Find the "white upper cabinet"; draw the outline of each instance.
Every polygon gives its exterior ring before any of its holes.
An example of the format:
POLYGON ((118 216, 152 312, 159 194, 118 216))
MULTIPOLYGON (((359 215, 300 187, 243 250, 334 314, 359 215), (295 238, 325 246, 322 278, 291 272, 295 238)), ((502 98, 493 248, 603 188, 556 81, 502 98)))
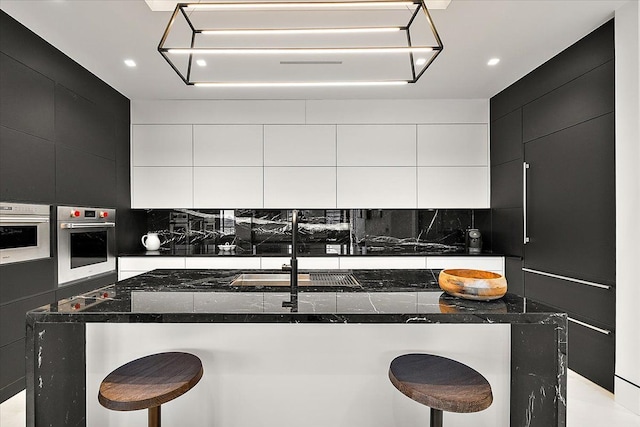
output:
POLYGON ((332 125, 264 125, 264 166, 336 166, 336 126, 332 125))
POLYGON ((263 208, 263 167, 250 167, 236 166, 234 167, 194 167, 194 208, 216 208, 220 209, 247 208, 263 208))
POLYGON ((264 167, 264 207, 281 209, 292 208, 323 209, 336 207, 336 167, 264 167))
POLYGON ((338 166, 416 166, 416 125, 338 125, 337 130, 337 162, 338 166))
POLYGON ((339 167, 337 177, 337 208, 416 208, 416 167, 339 167))
POLYGON ((446 125, 435 124, 433 125, 417 125, 417 140, 418 166, 488 166, 488 135, 487 124, 466 124, 446 125))
POLYGON ((489 167, 419 167, 417 172, 418 176, 418 208, 490 208, 489 193, 489 167))
POLYGON ((132 125, 132 166, 191 166, 193 163, 192 125, 132 125))
POLYGON ((193 208, 193 167, 134 167, 132 175, 132 208, 193 208))
POLYGON ((193 125, 194 145, 194 166, 263 166, 263 125, 193 125))

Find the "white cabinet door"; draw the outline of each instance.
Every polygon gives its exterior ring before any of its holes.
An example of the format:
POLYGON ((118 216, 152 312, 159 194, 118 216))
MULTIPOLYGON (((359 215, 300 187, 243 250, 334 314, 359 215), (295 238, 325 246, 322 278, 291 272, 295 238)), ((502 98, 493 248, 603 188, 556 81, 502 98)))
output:
POLYGON ((416 208, 416 167, 338 167, 337 180, 337 198, 338 208, 416 208))
POLYGON ((418 176, 418 208, 489 208, 489 167, 419 167, 417 172, 418 176))
POLYGON ((324 209, 336 207, 336 167, 264 167, 264 208, 290 208, 324 209))
POLYGON ((263 125, 194 125, 193 129, 194 137, 194 166, 263 166, 263 125))
POLYGON ((264 166, 336 166, 336 127, 332 125, 267 125, 264 129, 264 166))
POLYGON ((427 268, 432 269, 475 269, 495 272, 500 274, 504 274, 504 257, 492 256, 494 257, 459 256, 433 256, 427 257, 426 264, 427 268))
POLYGON ((488 143, 487 124, 456 124, 454 125, 418 125, 417 130, 418 152, 418 166, 488 166, 488 143))
POLYGON ((132 125, 132 166, 191 166, 193 161, 192 140, 192 125, 132 125))
POLYGON ((193 171, 193 167, 134 167, 132 173, 132 208, 188 208, 193 207, 193 181, 192 177, 193 171))
POLYGON ((416 125, 338 125, 337 130, 337 137, 338 147, 337 156, 338 166, 416 166, 416 125))
POLYGON ((194 207, 199 208, 263 208, 263 167, 194 167, 194 207))
POLYGON ((340 269, 424 269, 426 266, 426 262, 425 257, 399 256, 395 257, 385 256, 353 256, 349 257, 339 257, 340 269))
POLYGON ((230 256, 228 257, 186 257, 185 263, 186 269, 260 269, 260 257, 234 257, 230 256))

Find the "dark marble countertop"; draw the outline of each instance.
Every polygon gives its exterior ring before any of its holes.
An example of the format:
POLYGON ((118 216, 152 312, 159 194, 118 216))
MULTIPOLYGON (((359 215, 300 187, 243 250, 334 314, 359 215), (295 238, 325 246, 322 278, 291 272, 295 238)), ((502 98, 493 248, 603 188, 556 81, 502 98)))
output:
POLYGON ((471 323, 555 323, 565 316, 553 309, 508 293, 502 298, 492 301, 472 301, 446 295, 438 286, 438 270, 337 270, 311 273, 313 281, 323 279, 323 274, 339 282, 349 273, 358 283, 346 285, 318 281, 319 285, 304 285, 301 281, 298 312, 282 307, 282 302, 289 299, 289 286, 241 286, 231 283, 243 273, 271 273, 283 275, 279 270, 156 270, 121 281, 89 293, 62 300, 29 312, 31 320, 61 322, 321 322, 395 323, 418 322, 471 323))

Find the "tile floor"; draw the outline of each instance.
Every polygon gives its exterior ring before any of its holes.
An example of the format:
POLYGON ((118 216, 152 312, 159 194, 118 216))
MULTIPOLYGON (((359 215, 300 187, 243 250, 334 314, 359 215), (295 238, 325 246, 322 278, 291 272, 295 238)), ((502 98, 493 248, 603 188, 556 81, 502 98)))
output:
MULTIPOLYGON (((568 420, 567 427, 640 427, 640 415, 634 414, 615 402, 612 394, 573 372, 569 370, 568 381, 568 420)), ((0 405, 0 427, 25 427, 25 392, 23 391, 0 405)))

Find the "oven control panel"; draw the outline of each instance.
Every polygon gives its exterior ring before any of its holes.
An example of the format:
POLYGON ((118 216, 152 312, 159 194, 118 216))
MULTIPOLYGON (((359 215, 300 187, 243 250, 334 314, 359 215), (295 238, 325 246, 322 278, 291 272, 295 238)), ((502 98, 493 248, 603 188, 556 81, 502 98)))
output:
POLYGON ((68 207, 64 206, 60 206, 58 209, 58 221, 67 221, 71 220, 72 222, 79 221, 99 222, 102 221, 115 221, 115 209, 105 208, 68 207))

